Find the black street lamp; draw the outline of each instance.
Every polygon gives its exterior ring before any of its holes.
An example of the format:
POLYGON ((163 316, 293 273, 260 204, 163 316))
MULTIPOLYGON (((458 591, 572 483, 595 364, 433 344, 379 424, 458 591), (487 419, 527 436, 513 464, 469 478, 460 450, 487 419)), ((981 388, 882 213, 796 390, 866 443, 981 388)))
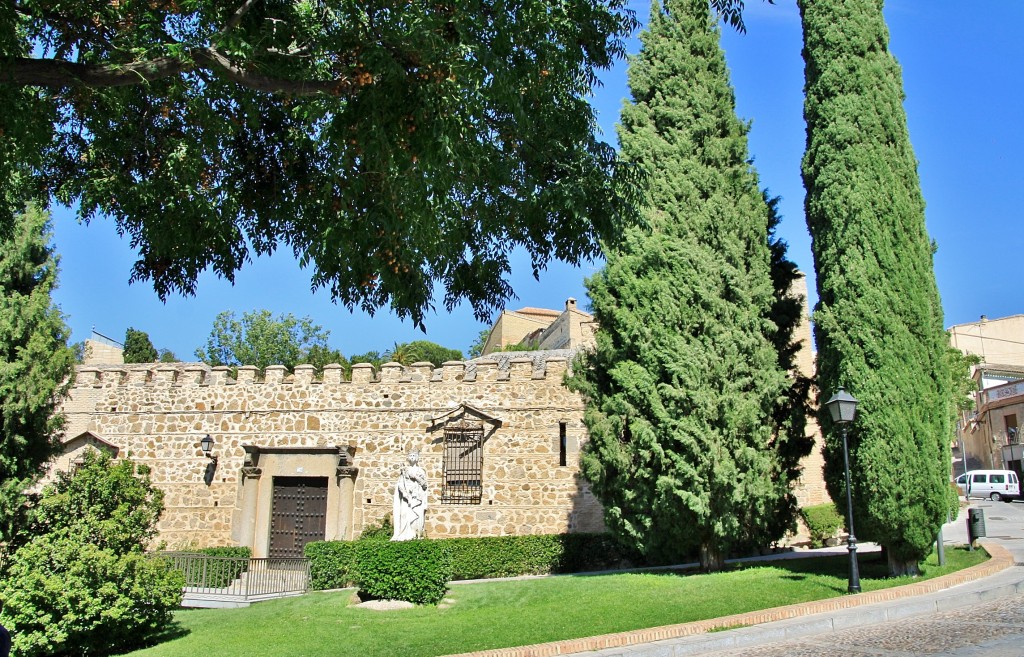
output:
POLYGON ((856 538, 854 531, 852 501, 848 451, 847 426, 855 417, 858 400, 840 387, 837 393, 832 396, 825 404, 829 411, 833 422, 840 426, 842 435, 847 505, 848 547, 850 559, 850 570, 848 592, 853 593, 861 592, 857 554, 856 538))

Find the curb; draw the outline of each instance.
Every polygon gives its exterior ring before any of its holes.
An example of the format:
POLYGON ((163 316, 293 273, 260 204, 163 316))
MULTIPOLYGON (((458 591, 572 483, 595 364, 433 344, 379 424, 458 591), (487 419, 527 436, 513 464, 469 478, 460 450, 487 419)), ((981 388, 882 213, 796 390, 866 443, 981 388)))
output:
MULTIPOLYGON (((1015 565, 1013 556, 1002 546, 988 543, 985 547, 991 558, 985 562, 960 571, 922 582, 870 592, 737 614, 713 619, 547 643, 462 653, 447 657, 550 657, 634 646, 659 641, 692 637, 697 640, 688 646, 676 646, 677 650, 667 654, 682 655, 738 647, 764 639, 766 631, 776 638, 787 638, 861 625, 851 619, 811 619, 779 629, 755 628, 748 627, 844 610, 879 603, 896 601, 937 592, 993 575, 1015 565), (707 632, 741 627, 729 636, 709 637, 707 632)), ((960 596, 918 601, 871 613, 867 621, 871 623, 955 608, 983 599, 989 599, 1019 592, 1017 583, 960 596)))

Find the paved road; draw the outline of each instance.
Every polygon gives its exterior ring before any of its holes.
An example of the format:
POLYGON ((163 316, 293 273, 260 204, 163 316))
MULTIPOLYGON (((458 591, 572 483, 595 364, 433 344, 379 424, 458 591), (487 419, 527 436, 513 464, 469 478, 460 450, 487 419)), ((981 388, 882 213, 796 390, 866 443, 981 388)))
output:
MULTIPOLYGON (((1016 595, 971 607, 863 627, 841 630, 808 638, 769 642, 757 647, 705 653, 706 657, 819 657, 826 655, 863 657, 1024 657, 1024 595, 1016 595)), ((971 507, 983 509, 985 516, 988 539, 1009 549, 1019 563, 1024 563, 1024 500, 1011 503, 971 500, 971 507)), ((966 512, 958 520, 944 527, 944 544, 966 544, 966 512)))
POLYGON ((834 656, 883 657, 1024 657, 1024 594, 969 608, 865 627, 843 630, 800 640, 780 641, 750 648, 704 653, 704 657, 811 657, 834 656))

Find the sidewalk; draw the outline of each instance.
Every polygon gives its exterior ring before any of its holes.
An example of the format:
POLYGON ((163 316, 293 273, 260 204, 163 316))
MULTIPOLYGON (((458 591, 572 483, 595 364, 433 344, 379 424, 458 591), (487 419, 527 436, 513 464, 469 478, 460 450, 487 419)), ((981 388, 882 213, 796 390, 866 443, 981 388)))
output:
MULTIPOLYGON (((850 596, 787 606, 710 620, 530 646, 466 653, 465 657, 546 657, 572 654, 582 657, 678 657, 751 646, 950 610, 1024 592, 1024 526, 999 515, 998 503, 979 503, 971 505, 984 507, 989 538, 980 539, 993 558, 967 570, 915 584, 850 596)), ((962 545, 967 542, 966 521, 967 513, 965 508, 958 519, 943 526, 944 545, 962 545)), ((769 556, 768 558, 796 558, 817 554, 821 551, 802 551, 769 556)))

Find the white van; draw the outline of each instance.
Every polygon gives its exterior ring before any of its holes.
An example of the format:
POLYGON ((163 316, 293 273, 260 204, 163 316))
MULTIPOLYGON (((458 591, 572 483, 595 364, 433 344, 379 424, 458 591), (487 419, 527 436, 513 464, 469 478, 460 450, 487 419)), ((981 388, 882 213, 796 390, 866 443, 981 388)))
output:
POLYGON ((1008 502, 1020 497, 1020 484, 1016 473, 1008 470, 973 470, 957 477, 956 484, 968 500, 972 497, 981 498, 986 498, 996 501, 1003 500, 1008 502))

